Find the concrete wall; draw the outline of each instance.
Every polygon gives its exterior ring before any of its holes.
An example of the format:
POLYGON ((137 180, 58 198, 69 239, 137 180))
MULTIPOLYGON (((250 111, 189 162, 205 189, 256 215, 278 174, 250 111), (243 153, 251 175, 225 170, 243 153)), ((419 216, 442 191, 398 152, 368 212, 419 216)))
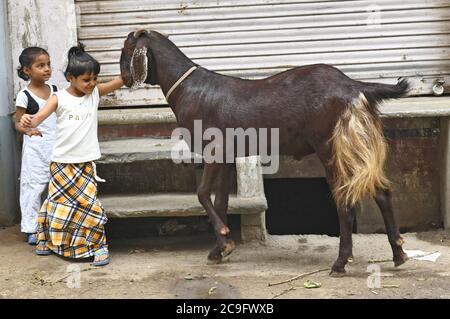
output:
MULTIPOLYGON (((8 0, 8 20, 10 28, 10 39, 14 70, 19 65, 18 58, 22 50, 29 46, 39 46, 47 49, 50 55, 53 68, 53 74, 50 82, 57 85, 62 88, 67 87, 68 83, 63 76, 63 72, 67 64, 67 53, 69 48, 77 43, 76 22, 76 14, 74 0, 8 0)), ((27 83, 14 76, 14 92, 15 94, 27 83)))
POLYGON ((18 206, 18 177, 20 169, 20 154, 17 146, 11 115, 15 109, 14 99, 18 91, 28 83, 18 78, 15 71, 19 64, 18 58, 22 50, 29 46, 39 46, 48 50, 53 67, 53 75, 50 82, 62 88, 67 87, 67 82, 64 78, 63 73, 67 63, 66 55, 69 48, 77 43, 76 24, 76 16, 74 0, 7 0, 0 3, 0 114, 0 225, 8 225, 18 221, 20 217, 18 206))
POLYGON ((441 134, 440 141, 440 153, 439 155, 441 159, 441 190, 441 208, 444 227, 447 229, 450 228, 450 117, 443 117, 440 121, 441 134))
POLYGON ((13 223, 17 218, 17 213, 18 203, 16 191, 16 175, 17 170, 13 128, 10 116, 12 88, 11 83, 11 70, 9 42, 7 35, 9 34, 7 22, 7 9, 6 2, 2 1, 0 4, 0 94, 0 225, 7 225, 13 223))
MULTIPOLYGON (((389 150, 386 171, 388 176, 392 183, 394 212, 401 231, 417 231, 441 227, 443 223, 441 209, 441 198, 440 185, 441 179, 440 150, 439 146, 442 135, 440 128, 440 118, 421 118, 384 119, 385 130, 389 143, 389 150)), ((384 224, 380 213, 373 200, 364 200, 362 204, 361 211, 357 218, 359 232, 367 233, 384 231, 384 224)))

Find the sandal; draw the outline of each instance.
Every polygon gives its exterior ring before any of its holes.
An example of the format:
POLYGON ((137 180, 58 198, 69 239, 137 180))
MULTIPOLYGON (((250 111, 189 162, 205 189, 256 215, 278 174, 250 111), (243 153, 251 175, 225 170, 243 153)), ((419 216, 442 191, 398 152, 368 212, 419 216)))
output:
POLYGON ((109 264, 110 260, 109 254, 107 250, 101 249, 99 251, 95 252, 94 256, 94 262, 91 264, 94 266, 105 266, 105 265, 109 264), (102 255, 106 255, 108 256, 107 258, 102 260, 97 260, 96 262, 95 258, 99 257, 100 256, 104 256, 102 255))
POLYGON ((51 250, 44 244, 39 244, 36 249, 35 252, 37 255, 42 256, 47 256, 52 254, 52 250, 51 250))
POLYGON ((27 233, 27 242, 29 245, 33 245, 33 246, 37 244, 38 238, 37 234, 35 233, 27 233))

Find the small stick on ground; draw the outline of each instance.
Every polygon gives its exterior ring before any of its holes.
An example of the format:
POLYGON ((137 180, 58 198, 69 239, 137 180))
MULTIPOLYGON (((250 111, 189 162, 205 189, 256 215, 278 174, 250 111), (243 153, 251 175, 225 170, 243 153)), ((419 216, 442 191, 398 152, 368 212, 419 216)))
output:
MULTIPOLYGON (((372 259, 368 260, 368 263, 378 263, 387 262, 391 262, 394 260, 391 258, 387 258, 385 259, 372 259)), ((433 252, 427 253, 419 255, 408 257, 411 259, 425 257, 436 253, 440 251, 435 251, 433 252)))
POLYGON ((290 291, 294 290, 297 288, 293 286, 289 287, 291 288, 286 289, 280 293, 277 294, 271 297, 271 299, 274 299, 287 293, 290 291))
POLYGON ((298 275, 290 279, 283 281, 275 283, 269 283, 268 285, 269 287, 286 283, 289 283, 300 278, 317 273, 329 270, 329 268, 325 268, 327 269, 322 269, 314 271, 311 272, 298 275))
POLYGON ((382 285, 382 288, 399 288, 399 285, 382 285))
POLYGON ((387 262, 391 262, 394 260, 391 258, 387 258, 385 259, 372 259, 368 260, 368 263, 380 263, 387 262))

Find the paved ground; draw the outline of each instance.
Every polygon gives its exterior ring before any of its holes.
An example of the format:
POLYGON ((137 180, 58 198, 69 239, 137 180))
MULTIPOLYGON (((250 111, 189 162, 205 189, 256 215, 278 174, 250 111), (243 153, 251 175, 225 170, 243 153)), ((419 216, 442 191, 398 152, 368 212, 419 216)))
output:
POLYGON ((103 268, 92 268, 89 262, 72 262, 56 256, 39 257, 33 254, 33 248, 25 243, 17 226, 0 230, 0 298, 263 298, 450 298, 450 231, 441 230, 429 232, 403 234, 406 240, 405 249, 433 252, 438 251, 441 255, 436 262, 411 260, 399 268, 394 268, 392 262, 367 263, 372 259, 385 259, 391 257, 391 253, 386 236, 381 234, 365 235, 354 235, 354 249, 355 261, 347 267, 347 275, 342 278, 328 277, 328 270, 306 276, 288 283, 272 286, 268 284, 284 281, 301 274, 329 268, 337 256, 338 238, 314 235, 302 236, 270 236, 265 244, 255 243, 239 244, 227 262, 212 266, 206 265, 206 256, 213 241, 211 235, 134 238, 128 239, 114 238, 109 242, 113 263, 103 268), (322 284, 319 288, 311 289, 303 288, 307 280, 322 284), (367 273, 369 265, 376 271, 378 266, 381 273, 367 273), (368 287, 368 283, 376 284, 379 278, 378 287, 368 287))

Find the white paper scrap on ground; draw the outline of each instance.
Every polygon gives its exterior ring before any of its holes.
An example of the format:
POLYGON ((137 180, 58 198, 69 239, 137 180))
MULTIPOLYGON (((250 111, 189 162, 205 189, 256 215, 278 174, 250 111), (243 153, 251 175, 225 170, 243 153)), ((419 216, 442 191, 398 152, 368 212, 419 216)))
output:
POLYGON ((419 250, 404 250, 408 257, 416 260, 427 261, 436 262, 437 258, 440 257, 441 253, 439 252, 426 252, 419 250))

